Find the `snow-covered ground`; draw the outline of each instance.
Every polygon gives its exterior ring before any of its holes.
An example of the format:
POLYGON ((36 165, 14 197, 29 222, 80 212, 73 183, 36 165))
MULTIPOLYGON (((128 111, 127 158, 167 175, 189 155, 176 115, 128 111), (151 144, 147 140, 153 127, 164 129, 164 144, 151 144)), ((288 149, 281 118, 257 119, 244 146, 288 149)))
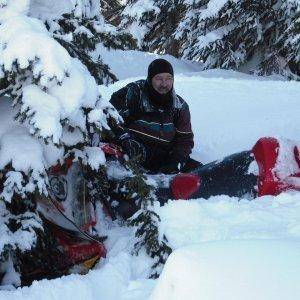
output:
POLYGON ((193 300, 203 299, 207 300, 226 299, 261 300, 270 299, 274 300, 287 299, 298 299, 299 295, 298 281, 299 275, 299 259, 300 247, 299 242, 276 240, 265 241, 251 240, 245 241, 227 241, 199 244, 181 248, 173 253, 169 258, 167 262, 163 273, 150 299, 161 300, 169 299, 174 300, 186 299, 193 300))
MULTIPOLYGON (((0 300, 71 299, 138 300, 185 299, 217 300, 258 299, 271 300, 282 299, 295 300, 300 299, 300 287, 296 279, 300 277, 300 192, 288 192, 275 197, 267 196, 258 198, 251 202, 225 196, 213 197, 207 201, 199 199, 188 202, 182 201, 170 202, 157 210, 162 219, 160 233, 166 235, 172 248, 176 249, 169 258, 161 276, 158 280, 147 279, 151 262, 143 252, 138 256, 131 256, 134 239, 132 229, 121 228, 102 219, 99 230, 109 236, 107 243, 108 255, 95 269, 85 276, 73 275, 53 280, 36 281, 32 286, 10 291, 0 291, 0 300)), ((250 149, 258 138, 267 135, 299 140, 300 116, 299 96, 300 92, 300 83, 282 81, 275 78, 259 78, 235 72, 218 70, 199 72, 200 66, 171 59, 178 73, 175 78, 175 89, 189 103, 192 116, 192 123, 195 136, 195 147, 192 155, 203 162, 207 162, 241 150, 250 149)), ((154 56, 136 52, 119 52, 114 55, 107 53, 105 57, 118 77, 124 79, 109 87, 101 86, 100 91, 103 97, 109 99, 110 94, 130 81, 144 77, 147 66, 154 56)))

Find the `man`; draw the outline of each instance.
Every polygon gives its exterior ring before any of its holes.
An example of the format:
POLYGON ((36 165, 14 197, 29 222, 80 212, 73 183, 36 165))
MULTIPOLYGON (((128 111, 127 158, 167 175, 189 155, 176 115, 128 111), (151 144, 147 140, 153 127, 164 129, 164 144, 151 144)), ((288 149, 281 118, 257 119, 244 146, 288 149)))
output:
POLYGON ((148 76, 146 80, 140 80, 129 84, 113 94, 110 101, 118 111, 123 118, 124 124, 119 136, 119 140, 125 152, 131 157, 139 155, 141 164, 151 172, 174 173, 184 170, 184 166, 187 162, 193 146, 193 133, 191 127, 189 107, 185 101, 175 93, 173 85, 174 83, 174 72, 171 64, 167 61, 163 59, 156 59, 148 66, 148 76))

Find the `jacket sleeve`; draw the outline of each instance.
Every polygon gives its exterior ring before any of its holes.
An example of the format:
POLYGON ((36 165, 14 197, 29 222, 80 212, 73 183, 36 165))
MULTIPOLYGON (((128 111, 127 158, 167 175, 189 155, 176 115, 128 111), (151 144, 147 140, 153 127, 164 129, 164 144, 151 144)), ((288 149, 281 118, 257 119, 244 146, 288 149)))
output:
POLYGON ((175 137, 173 142, 173 146, 172 150, 170 154, 170 160, 173 162, 184 162, 188 159, 192 149, 194 145, 194 141, 193 140, 194 136, 192 131, 191 122, 190 112, 187 103, 184 103, 182 108, 178 112, 177 117, 175 117, 174 123, 176 132, 175 133, 175 137))
POLYGON ((134 83, 132 83, 122 88, 116 92, 112 94, 110 101, 111 103, 116 109, 123 119, 124 120, 124 124, 125 128, 127 126, 134 120, 137 113, 138 105, 137 101, 139 96, 139 90, 135 87, 134 83))

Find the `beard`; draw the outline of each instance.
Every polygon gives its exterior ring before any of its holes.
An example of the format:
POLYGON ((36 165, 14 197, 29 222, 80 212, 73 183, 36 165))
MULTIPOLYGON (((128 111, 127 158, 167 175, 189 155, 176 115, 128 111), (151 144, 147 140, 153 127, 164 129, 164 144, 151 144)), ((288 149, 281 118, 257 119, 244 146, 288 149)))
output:
POLYGON ((154 106, 159 108, 168 109, 172 107, 173 99, 173 85, 171 89, 165 87, 160 92, 153 88, 153 87, 150 83, 149 85, 149 81, 146 81, 146 86, 149 94, 149 98, 151 102, 154 106))
POLYGON ((157 90, 157 92, 163 95, 166 94, 172 90, 172 86, 171 88, 169 87, 159 87, 155 90, 157 90))

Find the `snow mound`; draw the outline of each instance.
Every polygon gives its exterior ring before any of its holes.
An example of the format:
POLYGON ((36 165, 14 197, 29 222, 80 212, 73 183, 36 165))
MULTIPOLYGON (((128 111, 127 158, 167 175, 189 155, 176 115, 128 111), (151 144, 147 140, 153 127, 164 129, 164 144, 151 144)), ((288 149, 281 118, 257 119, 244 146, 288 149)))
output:
POLYGON ((286 299, 295 300, 300 298, 300 287, 298 282, 300 271, 300 242, 292 241, 255 241, 226 241, 214 242, 182 248, 172 253, 165 266, 164 270, 150 299, 153 300, 180 300, 184 299, 195 300, 218 300, 222 299, 241 300, 279 300, 286 299))
POLYGON ((161 55, 139 51, 133 50, 128 51, 108 49, 102 45, 100 43, 94 52, 95 57, 98 57, 100 55, 104 63, 108 64, 112 72, 116 75, 119 80, 123 80, 127 78, 138 77, 138 79, 144 78, 147 76, 147 72, 149 64, 154 60, 159 58, 163 58, 167 60, 173 64, 174 70, 177 74, 182 73, 196 72, 202 70, 202 64, 189 61, 185 61, 177 59, 170 55, 161 55))
POLYGON ((238 239, 240 240, 253 239, 278 239, 282 238, 291 239, 300 239, 300 195, 296 192, 283 193, 276 197, 270 196, 261 197, 251 201, 243 199, 233 198, 223 195, 209 198, 209 200, 199 199, 187 201, 170 201, 165 205, 155 209, 161 219, 159 230, 160 236, 166 236, 172 249, 177 249, 184 246, 203 242, 238 239))

